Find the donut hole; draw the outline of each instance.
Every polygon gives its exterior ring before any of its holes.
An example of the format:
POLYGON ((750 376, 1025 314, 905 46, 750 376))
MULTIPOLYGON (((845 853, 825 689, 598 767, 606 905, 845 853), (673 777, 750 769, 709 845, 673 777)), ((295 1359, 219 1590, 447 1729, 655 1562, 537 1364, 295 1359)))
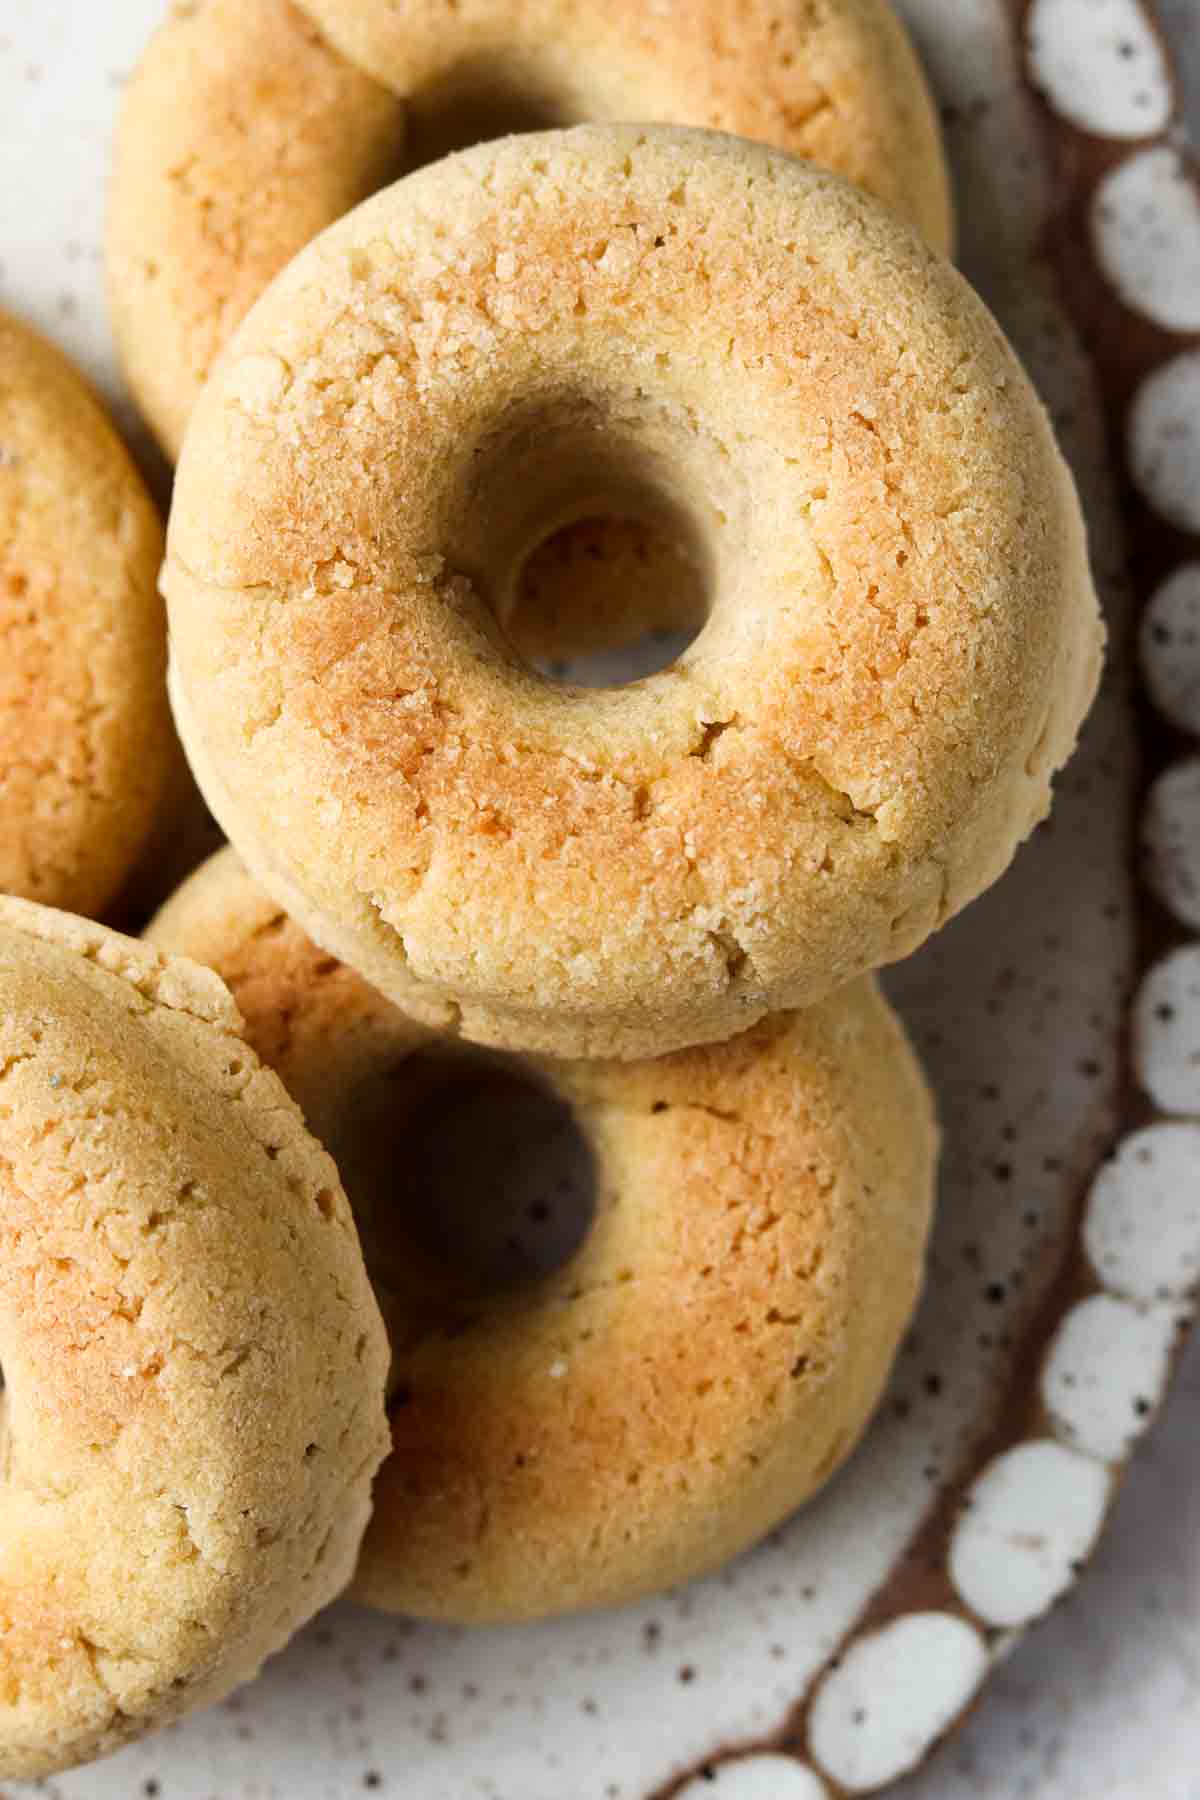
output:
POLYGON ((551 531, 532 551, 521 568, 504 628, 509 643, 529 665, 550 680, 584 687, 622 686, 671 666, 701 632, 709 611, 704 569, 687 532, 671 519, 613 514, 588 516, 551 531))
POLYGON ((510 52, 501 67, 495 58, 466 59, 410 98, 406 111, 406 169, 411 172, 455 152, 510 135, 552 129, 580 122, 584 114, 566 104, 560 88, 533 67, 521 67, 510 52))
POLYGON ((545 1084, 508 1059, 485 1053, 461 1052, 453 1054, 417 1053, 359 1085, 332 1148, 354 1210, 372 1279, 380 1291, 451 1309, 519 1293, 546 1281, 571 1262, 588 1236, 595 1215, 596 1189, 593 1154, 568 1105, 545 1084))
POLYGON ((668 405, 640 389, 626 395, 561 394, 515 407, 487 430, 469 457, 469 472, 451 514, 456 521, 449 558, 486 600, 510 649, 544 678, 582 687, 621 687, 672 666, 699 636, 710 616, 724 546, 740 510, 733 497, 719 490, 730 474, 713 472, 719 456, 691 422, 675 417, 668 405))

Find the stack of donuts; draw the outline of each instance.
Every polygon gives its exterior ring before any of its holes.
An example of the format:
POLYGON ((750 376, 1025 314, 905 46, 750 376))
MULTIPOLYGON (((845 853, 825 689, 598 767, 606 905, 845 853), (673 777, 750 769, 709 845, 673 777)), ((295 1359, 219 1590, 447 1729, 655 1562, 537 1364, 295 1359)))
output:
POLYGON ((753 1544, 831 1477, 869 1422, 917 1298, 938 1140, 925 1079, 872 971, 907 955, 998 877, 1046 808, 1097 684, 1102 635, 1076 495, 1043 410, 998 326, 952 264, 949 189, 933 110, 913 51, 885 0, 191 0, 173 7, 127 88, 118 128, 108 236, 112 320, 131 391, 176 471, 168 532, 98 403, 58 353, 15 320, 0 321, 0 1205, 5 1530, 0 1535, 0 1778, 42 1774, 100 1754, 231 1689, 345 1586, 372 1606, 457 1622, 523 1620, 616 1603, 700 1575, 753 1544), (551 679, 546 667, 668 627, 693 634, 665 668, 606 688, 551 679), (169 892, 204 844, 192 779, 230 843, 169 892), (586 1216, 562 1220, 559 1188, 587 1194, 586 1216))

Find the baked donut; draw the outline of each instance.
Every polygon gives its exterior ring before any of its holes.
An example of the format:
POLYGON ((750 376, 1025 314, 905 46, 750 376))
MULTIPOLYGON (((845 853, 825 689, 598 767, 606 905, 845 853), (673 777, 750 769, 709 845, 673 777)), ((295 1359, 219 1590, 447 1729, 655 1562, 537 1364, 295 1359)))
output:
POLYGON ((133 392, 169 456, 177 455, 187 417, 220 349, 262 288, 310 238, 391 178, 450 147, 524 126, 619 118, 660 118, 721 127, 824 162, 878 194, 945 250, 951 239, 949 188, 934 110, 905 32, 884 0, 832 0, 781 7, 759 0, 732 20, 724 0, 702 0, 650 18, 642 4, 582 8, 573 0, 407 1, 401 10, 383 0, 298 7, 289 0, 191 0, 173 7, 126 89, 118 126, 108 242, 109 296, 118 343, 133 392), (363 73, 331 46, 329 39, 362 60, 363 73))
POLYGON ((1066 760, 1098 679, 1102 634, 1076 493, 1044 412, 998 326, 962 278, 881 207, 840 179, 752 143, 678 128, 586 127, 489 144, 413 174, 316 239, 263 296, 201 399, 178 470, 166 565, 176 718, 202 790, 250 869, 316 940, 425 1022, 486 1042, 564 1056, 645 1056, 731 1035, 773 1010, 811 1004, 856 975, 904 955, 998 876, 1048 805, 1051 774, 1066 760), (707 563, 707 627, 671 667, 635 685, 588 694, 544 681, 518 660, 496 625, 525 556, 579 493, 642 486, 687 513, 707 563))
POLYGON ((164 549, 161 523, 134 465, 93 395, 61 353, 15 319, 0 313, 0 756, 0 890, 85 913, 102 912, 132 871, 161 814, 169 787, 182 767, 165 693, 166 631, 156 583, 164 549))
POLYGON ((361 73, 328 46, 311 20, 290 0, 191 0, 172 6, 126 88, 117 122, 106 253, 110 311, 123 368, 137 402, 168 456, 176 457, 192 405, 220 350, 269 280, 319 231, 402 171, 404 108, 394 95, 361 73))
POLYGON ((273 1064, 340 1163, 392 1340, 392 1455, 382 1470, 354 1593, 383 1609, 467 1621, 526 1619, 628 1600, 706 1572, 756 1541, 817 1488, 843 1460, 871 1415, 918 1292, 937 1141, 928 1092, 898 1022, 869 978, 803 1014, 779 1015, 730 1043, 644 1063, 572 1063, 496 1058, 422 1029, 305 937, 225 850, 196 873, 150 927, 158 945, 212 964, 230 983, 258 1052, 273 1064), (575 1255, 550 1272, 513 1226, 513 1174, 503 1166, 516 1119, 541 1142, 538 1186, 518 1178, 519 1214, 548 1215, 544 1230, 575 1255), (593 1177, 595 1213, 583 1239, 567 1230, 553 1174, 580 1174, 572 1119, 593 1177), (463 1242, 491 1233, 490 1291, 466 1270, 463 1242))
POLYGON ((21 900, 0 898, 0 1358, 3 1368, 4 1479, 0 1539, 0 1780, 39 1776, 100 1755, 231 1690, 348 1581, 368 1514, 371 1480, 387 1442, 383 1402, 387 1345, 338 1176, 274 1076, 247 1047, 230 996, 211 972, 166 959, 147 945, 21 900))

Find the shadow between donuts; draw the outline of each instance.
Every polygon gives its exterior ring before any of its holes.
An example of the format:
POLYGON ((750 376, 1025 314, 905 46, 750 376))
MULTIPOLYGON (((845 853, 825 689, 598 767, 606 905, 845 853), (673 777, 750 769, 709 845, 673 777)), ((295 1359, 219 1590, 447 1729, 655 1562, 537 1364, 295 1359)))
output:
POLYGON ((568 126, 583 121, 582 111, 567 104, 561 88, 532 69, 499 68, 494 59, 465 58, 446 71, 443 76, 409 98, 405 107, 405 141, 399 173, 407 174, 454 153, 505 136, 568 126))
MULTIPOLYGON (((443 1333, 469 1330, 489 1309, 531 1303, 547 1281, 567 1268, 590 1234, 596 1216, 597 1188, 593 1152, 567 1103, 512 1059, 486 1052, 430 1050, 412 1052, 389 1069, 367 1076, 350 1097, 338 1129, 328 1141, 354 1209, 370 1273, 400 1354, 404 1338, 433 1324, 443 1333)), ((388 1399, 393 1410, 405 1404, 408 1394, 397 1378, 388 1399)))

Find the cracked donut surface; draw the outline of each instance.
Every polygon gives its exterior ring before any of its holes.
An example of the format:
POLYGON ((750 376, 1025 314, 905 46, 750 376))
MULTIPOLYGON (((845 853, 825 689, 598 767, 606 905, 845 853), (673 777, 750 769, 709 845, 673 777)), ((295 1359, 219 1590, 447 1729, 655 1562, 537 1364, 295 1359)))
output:
POLYGON ((84 913, 103 911, 135 868, 181 765, 163 685, 166 666, 165 621, 156 583, 164 549, 161 522, 132 461, 92 393, 63 355, 20 322, 0 312, 0 890, 84 913))
MULTIPOLYGON (((938 1140, 928 1090, 900 1025, 869 978, 802 1014, 778 1015, 730 1042, 643 1062, 506 1059, 567 1105, 592 1154, 596 1207, 583 1244, 564 1265, 532 1283, 483 1292, 411 1252, 427 1195, 415 1177, 406 1135, 428 1110, 419 1067, 434 1052, 468 1076, 479 1055, 415 1023, 304 935, 226 849, 190 878, 149 929, 157 945, 214 966, 228 982, 246 1019, 247 1035, 302 1106, 313 1130, 335 1148, 363 1227, 366 1254, 390 1333, 392 1453, 381 1472, 354 1593, 383 1609, 460 1621, 521 1620, 620 1602, 697 1577, 751 1545, 820 1486, 848 1454, 873 1411, 920 1287, 938 1140)), ((454 1130, 454 1088, 441 1116, 454 1130)))
POLYGON ((665 127, 588 126, 482 146, 411 176, 316 239, 255 307, 198 407, 178 475, 166 565, 176 717, 204 793, 250 868, 314 938, 419 1017, 489 1043, 562 1055, 645 1056, 731 1035, 773 1010, 809 1004, 856 975, 903 956, 1000 874, 1048 805, 1051 776, 1069 754, 1098 679, 1102 635, 1076 495, 1042 407, 992 317, 962 279, 892 215, 837 178, 740 139, 665 127), (711 575, 706 629, 670 668, 630 687, 585 693, 547 683, 516 659, 497 626, 524 558, 578 489, 647 487, 689 517, 711 575))
POLYGON ((0 1778, 36 1777, 93 1758, 230 1691, 347 1583, 367 1518, 371 1480, 385 1447, 385 1340, 338 1175, 277 1080, 245 1043, 237 1010, 216 977, 102 928, 19 900, 0 898, 0 1362, 4 1377, 0 1514, 0 1778))
POLYGON ((732 21, 727 4, 690 1, 649 17, 641 4, 579 7, 573 0, 485 0, 449 7, 441 0, 405 0, 404 7, 293 4, 293 0, 189 0, 172 6, 124 92, 119 122, 107 244, 109 296, 120 352, 133 392, 169 456, 177 455, 190 410, 221 349, 267 282, 317 233, 406 168, 440 154, 439 132, 460 144, 524 127, 599 119, 661 118, 737 131, 835 168, 891 204, 944 250, 951 240, 949 187, 934 108, 903 28, 884 0, 802 0, 754 5, 732 21))

